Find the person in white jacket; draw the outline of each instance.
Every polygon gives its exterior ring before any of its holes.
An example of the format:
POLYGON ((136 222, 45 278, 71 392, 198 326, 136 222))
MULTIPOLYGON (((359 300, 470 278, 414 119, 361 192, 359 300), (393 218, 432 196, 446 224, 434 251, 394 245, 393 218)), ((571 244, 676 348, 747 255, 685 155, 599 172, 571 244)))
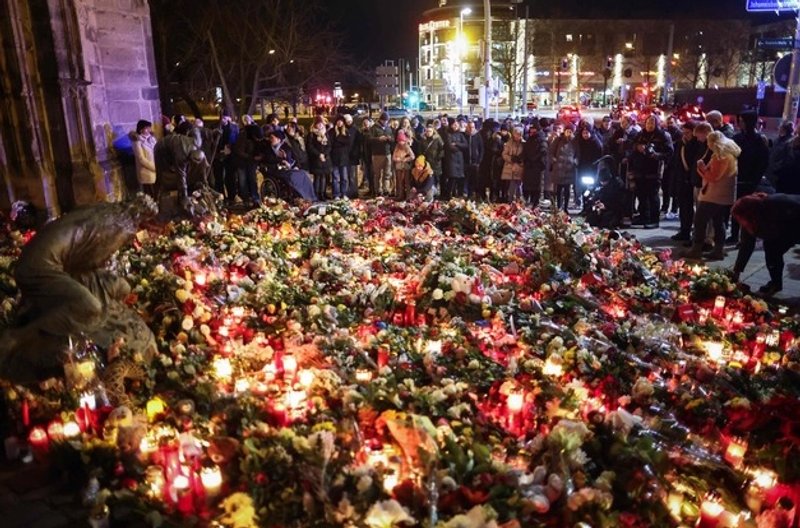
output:
POLYGON ((145 120, 141 120, 137 122, 136 131, 130 133, 135 161, 135 165, 138 183, 144 192, 154 198, 156 198, 156 169, 154 155, 154 149, 156 140, 152 133, 152 123, 145 120))

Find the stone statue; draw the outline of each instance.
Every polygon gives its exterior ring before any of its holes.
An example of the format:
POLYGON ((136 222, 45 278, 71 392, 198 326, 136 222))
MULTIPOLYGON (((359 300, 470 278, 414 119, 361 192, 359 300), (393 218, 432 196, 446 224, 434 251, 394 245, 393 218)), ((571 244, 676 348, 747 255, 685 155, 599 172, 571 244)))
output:
POLYGON ((131 243, 141 224, 158 213, 157 205, 149 196, 140 193, 129 203, 101 203, 77 209, 44 226, 24 248, 15 268, 15 277, 22 296, 16 327, 10 329, 0 339, 0 377, 19 383, 38 381, 63 374, 63 365, 69 337, 84 334, 106 351, 122 338, 122 347, 143 354, 145 358, 152 357, 156 350, 154 336, 139 315, 122 301, 131 290, 125 278, 106 268, 107 261, 121 248, 131 243))

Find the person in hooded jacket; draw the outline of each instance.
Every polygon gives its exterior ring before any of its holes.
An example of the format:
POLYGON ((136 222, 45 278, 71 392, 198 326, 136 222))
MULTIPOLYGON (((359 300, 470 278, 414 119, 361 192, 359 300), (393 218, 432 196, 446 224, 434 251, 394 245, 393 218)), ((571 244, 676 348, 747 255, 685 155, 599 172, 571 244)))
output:
POLYGON ((534 119, 529 126, 528 137, 524 144, 523 151, 523 183, 522 187, 524 199, 530 204, 537 205, 541 199, 543 184, 543 176, 547 163, 547 152, 548 148, 546 135, 541 129, 540 121, 534 119))
POLYGON ((557 208, 562 210, 566 213, 568 209, 571 187, 575 182, 577 171, 577 155, 575 143, 573 135, 576 127, 570 123, 564 127, 563 134, 555 138, 552 143, 549 154, 551 159, 551 178, 555 188, 557 208))
MULTIPOLYGON (((769 149, 767 137, 757 131, 757 115, 753 112, 744 112, 738 116, 740 132, 734 135, 733 139, 742 151, 737 160, 738 164, 738 171, 736 189, 736 195, 737 199, 753 193, 765 174, 769 163, 769 149)), ((739 225, 734 219, 731 223, 731 235, 727 242, 732 243, 739 243, 739 225)))
POLYGON ((584 126, 575 140, 577 156, 577 179, 575 185, 576 190, 575 194, 576 198, 576 203, 582 203, 583 192, 589 187, 581 181, 583 177, 595 178, 597 170, 596 162, 602 157, 602 144, 598 136, 594 134, 589 126, 584 126))
POLYGON ((634 224, 643 224, 646 229, 658 228, 660 219, 659 194, 664 168, 674 152, 671 138, 667 132, 660 128, 659 119, 654 115, 650 115, 645 122, 645 127, 636 137, 633 142, 633 149, 630 156, 630 169, 634 178, 636 197, 639 203, 639 215, 638 222, 634 220, 634 224))
POLYGON ((494 131, 494 120, 490 118, 483 122, 479 133, 483 147, 483 154, 478 169, 478 175, 476 187, 474 191, 475 198, 478 200, 487 200, 491 197, 492 181, 492 170, 495 153, 498 151, 497 140, 494 131))
POLYGON ((431 193, 435 194, 440 183, 442 174, 442 168, 444 153, 444 142, 436 129, 433 121, 429 121, 426 125, 426 127, 420 142, 420 155, 424 155, 432 170, 433 174, 431 183, 432 187, 431 193))

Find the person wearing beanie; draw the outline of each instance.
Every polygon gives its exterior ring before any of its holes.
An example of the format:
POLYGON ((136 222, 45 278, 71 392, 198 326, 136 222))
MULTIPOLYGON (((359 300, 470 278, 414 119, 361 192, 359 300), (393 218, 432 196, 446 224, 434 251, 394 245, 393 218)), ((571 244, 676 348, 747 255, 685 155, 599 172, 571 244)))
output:
POLYGON ((555 187, 557 208, 567 213, 569 203, 571 187, 575 182, 577 171, 577 165, 576 146, 573 136, 575 128, 571 123, 565 126, 563 133, 554 139, 551 145, 549 154, 551 162, 552 172, 551 178, 552 183, 555 187))
POLYGON ((433 175, 433 169, 426 159, 424 155, 419 155, 416 159, 414 165, 411 170, 411 186, 417 193, 423 195, 426 201, 433 201, 434 182, 433 175))
POLYGON ((145 120, 138 120, 135 131, 129 134, 132 143, 137 179, 142 191, 155 199, 156 197, 156 170, 154 154, 154 149, 156 140, 152 133, 152 123, 145 120))
POLYGON ((397 132, 396 141, 396 145, 392 157, 392 161, 395 177, 395 196, 397 200, 407 200, 410 196, 410 174, 412 163, 414 160, 414 154, 409 144, 408 137, 402 129, 397 132))
POLYGON ((635 187, 635 195, 638 201, 638 217, 631 222, 635 225, 643 225, 645 229, 658 228, 660 220, 660 208, 659 193, 664 170, 673 154, 674 149, 670 135, 660 127, 660 123, 657 115, 649 115, 645 122, 644 129, 633 139, 633 149, 629 158, 629 167, 634 179, 635 187))
POLYGON ((369 135, 366 139, 370 149, 371 157, 374 196, 388 195, 392 190, 391 156, 393 139, 394 135, 389 125, 389 118, 388 113, 382 111, 377 122, 373 124, 369 131, 369 135))
POLYGON ((348 131, 345 120, 343 116, 337 116, 334 121, 334 127, 328 133, 331 146, 332 176, 332 190, 334 199, 342 198, 348 195, 350 159, 350 151, 352 147, 353 136, 348 131))

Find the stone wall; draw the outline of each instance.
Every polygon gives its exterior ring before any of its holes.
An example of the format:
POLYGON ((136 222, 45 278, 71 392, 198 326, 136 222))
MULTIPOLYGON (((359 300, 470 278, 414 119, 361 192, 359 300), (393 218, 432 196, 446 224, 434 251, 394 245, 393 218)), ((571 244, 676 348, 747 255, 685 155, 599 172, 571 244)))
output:
POLYGON ((123 176, 122 163, 130 147, 126 136, 141 118, 158 123, 160 112, 149 8, 146 0, 0 0, 0 38, 2 42, 0 108, 0 167, 5 185, 0 193, 0 209, 5 209, 15 199, 29 200, 52 217, 74 206, 101 200, 120 200, 130 191, 123 176))

